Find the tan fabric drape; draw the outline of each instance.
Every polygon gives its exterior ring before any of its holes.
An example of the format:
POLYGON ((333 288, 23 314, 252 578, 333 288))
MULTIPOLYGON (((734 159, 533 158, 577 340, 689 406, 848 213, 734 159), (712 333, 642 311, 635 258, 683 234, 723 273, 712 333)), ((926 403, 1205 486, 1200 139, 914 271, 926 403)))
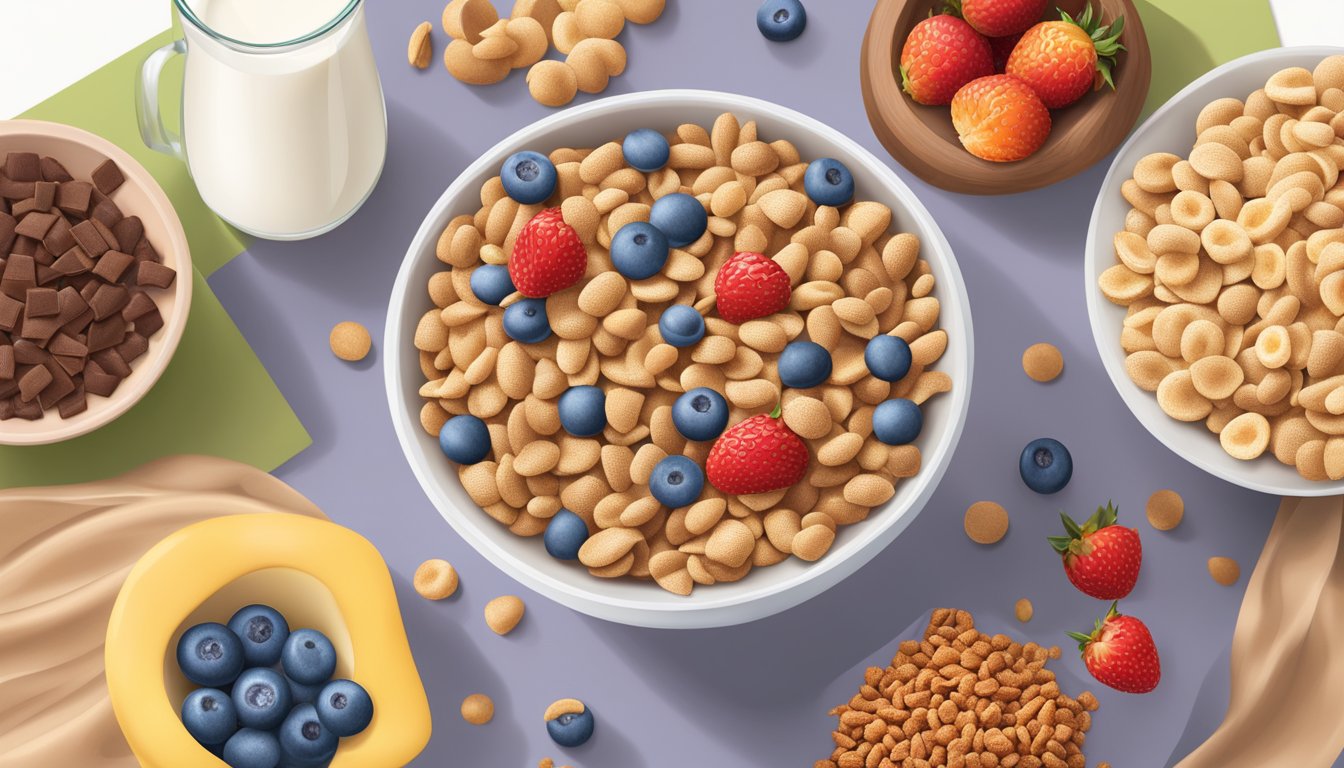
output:
POLYGON ((158 461, 117 479, 87 484, 0 492, 0 768, 138 768, 114 718, 105 683, 103 646, 107 621, 123 580, 140 556, 168 534, 194 522, 217 516, 263 512, 286 512, 321 517, 319 509, 283 483, 250 466, 207 457, 177 457, 158 461))
POLYGON ((1344 506, 1344 498, 1284 499, 1243 599, 1231 650, 1231 691, 1229 709, 1221 726, 1207 741, 1178 764, 1177 768, 1228 768, 1278 766, 1297 768, 1329 768, 1344 749, 1344 718, 1340 706, 1340 687, 1344 677, 1344 506))

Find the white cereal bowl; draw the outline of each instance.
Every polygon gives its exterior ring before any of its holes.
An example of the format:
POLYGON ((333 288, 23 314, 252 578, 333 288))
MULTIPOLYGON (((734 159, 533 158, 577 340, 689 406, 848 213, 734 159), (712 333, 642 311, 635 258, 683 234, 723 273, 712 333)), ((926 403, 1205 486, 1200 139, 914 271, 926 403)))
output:
POLYGON ((617 623, 658 628, 700 628, 736 625, 787 610, 836 584, 884 549, 919 513, 940 481, 960 436, 968 409, 972 371, 972 329, 968 300, 962 277, 947 241, 923 205, 890 168, 846 136, 800 113, 760 100, 733 94, 691 90, 667 90, 611 97, 557 113, 506 138, 467 168, 435 203, 412 242, 393 289, 384 339, 386 384, 394 427, 410 465, 429 497, 452 528, 494 564, 530 588, 577 611, 617 623), (431 275, 445 266, 434 257, 437 238, 452 217, 478 209, 480 185, 496 174, 507 156, 522 149, 548 152, 560 146, 596 146, 642 126, 668 130, 687 121, 708 126, 722 112, 733 112, 742 120, 757 120, 763 137, 790 139, 805 158, 834 157, 845 163, 856 177, 857 198, 881 201, 894 209, 893 227, 917 234, 937 281, 942 323, 950 341, 938 368, 953 377, 954 389, 926 404, 924 432, 918 442, 923 454, 922 471, 899 486, 896 496, 864 522, 842 528, 829 554, 813 565, 794 559, 752 572, 740 582, 699 588, 689 597, 676 596, 649 582, 593 578, 582 566, 550 558, 539 538, 518 538, 479 509, 460 486, 455 466, 442 455, 436 439, 426 434, 419 422, 421 373, 413 339, 418 319, 432 306, 425 289, 431 275))
POLYGON ((1154 394, 1142 390, 1127 375, 1124 365, 1126 356, 1119 341, 1126 310, 1104 298, 1096 284, 1100 273, 1115 264, 1113 234, 1122 230, 1129 206, 1120 193, 1121 184, 1130 177, 1137 161, 1150 153, 1165 151, 1187 157, 1195 139, 1194 125, 1199 112, 1208 103, 1223 96, 1244 99, 1280 69, 1296 66, 1311 69, 1326 56, 1344 53, 1342 48, 1317 46, 1272 49, 1251 54, 1219 66, 1187 86, 1153 114, 1121 147, 1104 181, 1091 220, 1085 255, 1085 291, 1094 340, 1109 376, 1125 403, 1148 431, 1174 453, 1203 470, 1236 485, 1261 492, 1287 496, 1332 496, 1344 493, 1344 482, 1316 482, 1301 477, 1294 468, 1281 464, 1270 455, 1251 462, 1234 459, 1223 451, 1217 438, 1202 422, 1184 423, 1172 419, 1161 410, 1154 394))

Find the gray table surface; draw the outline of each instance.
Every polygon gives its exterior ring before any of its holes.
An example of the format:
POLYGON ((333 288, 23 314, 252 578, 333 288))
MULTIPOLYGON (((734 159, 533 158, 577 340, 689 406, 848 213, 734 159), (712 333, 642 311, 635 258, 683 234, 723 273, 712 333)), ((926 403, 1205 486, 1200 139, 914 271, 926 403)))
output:
MULTIPOLYGON (((943 227, 962 265, 972 301, 978 358, 968 426, 945 479, 930 504, 892 546, 836 588, 784 614, 741 627, 683 632, 631 628, 588 618, 527 591, 460 540, 439 516, 409 471, 390 425, 382 380, 382 348, 356 367, 338 362, 327 349, 327 332, 338 320, 360 320, 380 340, 392 281, 418 223, 458 171, 501 138, 550 112, 530 100, 520 71, 491 88, 463 87, 437 64, 422 73, 406 65, 406 37, 419 21, 439 19, 440 0, 369 4, 369 25, 387 96, 391 151, 381 184, 363 210, 333 234, 303 243, 259 243, 212 276, 211 284, 310 432, 315 443, 275 473, 380 547, 395 578, 410 640, 434 710, 434 737, 414 766, 530 766, 543 756, 586 768, 810 764, 832 749, 828 709, 856 691, 864 665, 889 662, 891 644, 934 606, 968 608, 984 624, 1045 644, 1068 643, 1063 632, 1087 627, 1106 607, 1071 588, 1043 538, 1056 532, 1060 508, 1082 516, 1110 498, 1143 534, 1146 565, 1125 610, 1148 622, 1161 649, 1165 677, 1155 693, 1135 697, 1096 687, 1102 705, 1086 753, 1121 767, 1167 765, 1212 731, 1225 709, 1227 651, 1246 579, 1269 529, 1278 500, 1214 480, 1167 451, 1136 422, 1111 387, 1093 347, 1084 305, 1082 258, 1087 221, 1105 165, 1039 192, 987 199, 933 189, 896 166, 943 227), (1053 435, 1071 447, 1077 468, 1071 486, 1053 498, 1034 495, 1017 478, 1016 457, 1027 440, 1053 435), (550 701, 571 696, 586 700, 600 719, 596 737, 580 749, 562 750, 549 741, 540 715, 550 701), (988 548, 972 544, 962 532, 962 511, 977 499, 994 499, 1009 509, 1013 525, 1002 543, 988 548), (447 557, 462 574, 462 592, 442 604, 423 601, 409 585, 416 564, 429 557, 447 557), (1067 359, 1065 375, 1050 385, 1033 384, 1020 370, 1021 350, 1042 339, 1058 345, 1067 359), (1174 488, 1187 500, 1186 522, 1172 534, 1157 533, 1143 521, 1143 502, 1158 488, 1174 488), (514 634, 498 638, 482 622, 482 607, 495 595, 523 595, 529 613, 514 634), (457 712, 463 696, 487 692, 496 701, 496 720, 484 728, 466 725, 457 712), (1246 574, 1236 587, 1220 587, 1207 576, 1205 561, 1214 554, 1236 558, 1246 574), (1036 618, 1024 627, 1011 618, 1015 599, 1026 596, 1036 604, 1036 618)), ((808 32, 793 45, 768 44, 754 29, 755 0, 673 0, 658 24, 626 30, 630 67, 607 94, 668 87, 708 88, 744 93, 800 110, 845 132, 890 163, 865 119, 857 74, 858 50, 872 4, 859 0, 812 0, 808 32)), ((1090 680, 1076 653, 1054 663, 1073 681, 1090 680)))

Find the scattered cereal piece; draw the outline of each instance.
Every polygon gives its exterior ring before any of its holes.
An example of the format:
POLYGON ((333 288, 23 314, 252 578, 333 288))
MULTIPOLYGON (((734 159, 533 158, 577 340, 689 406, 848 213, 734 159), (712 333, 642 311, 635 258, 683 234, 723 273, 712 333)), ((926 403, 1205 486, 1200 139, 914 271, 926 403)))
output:
POLYGON ((510 73, 509 58, 493 59, 480 59, 475 54, 473 45, 462 39, 454 39, 445 47, 444 58, 445 67, 455 78, 464 83, 474 85, 487 85, 502 81, 510 73))
POLYGON ((1174 529, 1182 522, 1184 510, 1184 503, 1182 498, 1177 492, 1167 489, 1163 489, 1155 492, 1151 495, 1147 503, 1146 512, 1149 523, 1156 529, 1160 531, 1169 531, 1174 529))
POLYGON ((1015 602, 1015 615, 1018 621, 1024 623, 1031 621, 1034 614, 1034 608, 1032 602, 1026 598, 1021 598, 1015 602))
POLYGON ((990 501, 980 501, 972 504, 966 511, 964 525, 967 535, 975 542, 981 544, 992 544, 1002 540, 1009 526, 1009 517, 1005 509, 997 503, 990 501))
POLYGON ((1060 375, 1063 369, 1064 363, 1062 355, 1057 347, 1049 343, 1041 342, 1032 345, 1025 350, 1022 357, 1022 365, 1026 374, 1035 381, 1043 383, 1052 381, 1060 375))
POLYGON ((549 757, 545 757, 540 760, 538 764, 538 768, 554 768, 555 764, 553 759, 549 757))
POLYGON ((371 348, 371 337, 369 331, 361 324, 351 321, 344 321, 335 325, 330 333, 329 342, 332 352, 340 359, 351 362, 356 362, 364 359, 368 354, 371 348))
POLYGON ((544 717, 548 734, 560 746, 571 748, 581 746, 591 738, 595 725, 595 718, 591 709, 578 699, 566 698, 554 702, 545 710, 544 717))
POLYGON ((451 0, 445 8, 442 18, 443 30, 452 37, 473 45, 481 40, 481 33, 498 21, 498 14, 490 0, 451 0))
POLYGON ((427 69, 433 57, 431 36, 432 25, 426 21, 418 25, 411 35, 408 46, 408 60, 411 66, 420 69, 427 69))
POLYGON ((1234 584, 1240 579, 1240 567, 1237 561, 1231 558, 1218 556, 1208 559, 1208 570, 1214 581, 1223 586, 1229 586, 1234 584))
POLYGON ((437 559, 428 559, 417 568, 413 578, 413 583, 416 590, 422 597, 431 600, 443 600, 455 594, 459 585, 459 577, 454 567, 447 560, 437 559))
POLYGON ((577 74, 573 68, 565 62, 550 60, 543 60, 536 63, 527 73, 527 82, 530 94, 538 102, 546 106, 558 107, 567 104, 574 99, 579 87, 577 74))
POLYGON ((512 631, 522 619, 525 609, 523 601, 518 596, 503 596, 491 600, 484 609, 485 620, 490 629, 500 635, 505 635, 512 631))
POLYGON ((494 704, 491 698, 484 694, 477 693, 467 696, 463 701, 460 709, 461 715, 466 722, 475 725, 483 725, 488 723, 493 719, 494 709, 494 704))

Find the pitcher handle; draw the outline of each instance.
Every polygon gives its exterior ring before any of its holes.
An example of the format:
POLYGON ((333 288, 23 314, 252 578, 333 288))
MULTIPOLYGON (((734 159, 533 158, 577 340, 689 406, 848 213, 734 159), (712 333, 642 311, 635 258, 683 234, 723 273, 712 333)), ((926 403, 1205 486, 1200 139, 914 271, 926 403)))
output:
POLYGON ((154 150, 184 160, 181 137, 168 129, 163 121, 159 103, 159 87, 163 68, 171 57, 186 52, 185 40, 178 39, 156 50, 148 56, 142 66, 136 89, 137 118, 141 137, 146 146, 154 150))

